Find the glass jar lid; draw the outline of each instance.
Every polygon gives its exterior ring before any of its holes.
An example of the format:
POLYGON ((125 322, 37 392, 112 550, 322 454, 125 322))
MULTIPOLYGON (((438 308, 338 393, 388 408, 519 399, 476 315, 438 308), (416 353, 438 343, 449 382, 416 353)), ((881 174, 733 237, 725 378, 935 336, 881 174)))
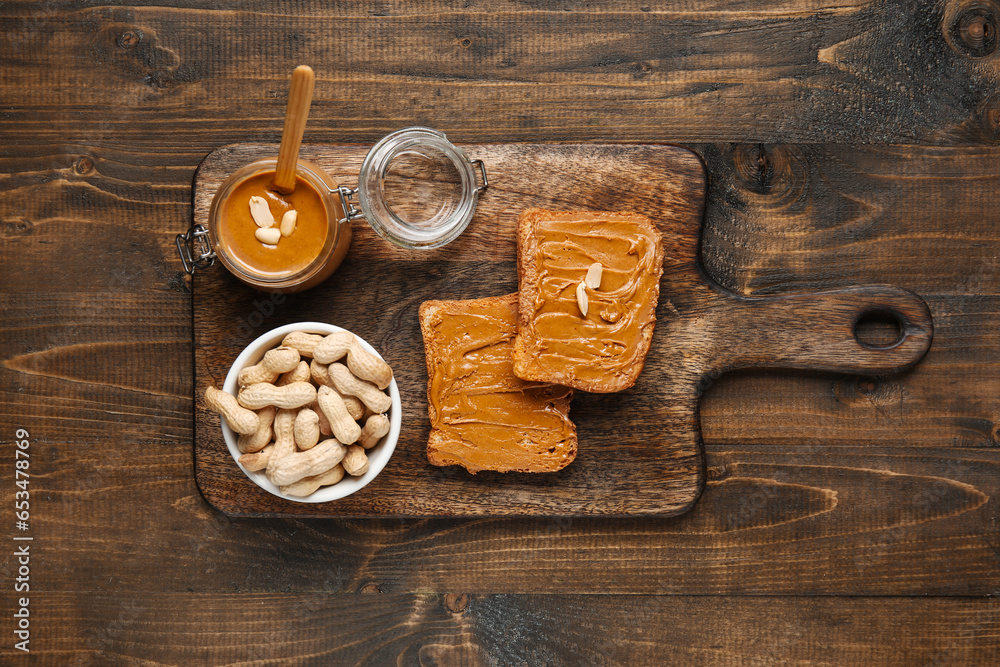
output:
POLYGON ((474 214, 478 195, 489 186, 482 160, 470 160, 463 150, 448 141, 445 134, 429 128, 411 127, 387 135, 368 152, 360 170, 357 193, 360 213, 380 236, 404 248, 437 248, 453 240, 464 231, 474 214), (482 185, 477 184, 476 167, 481 175, 482 185))

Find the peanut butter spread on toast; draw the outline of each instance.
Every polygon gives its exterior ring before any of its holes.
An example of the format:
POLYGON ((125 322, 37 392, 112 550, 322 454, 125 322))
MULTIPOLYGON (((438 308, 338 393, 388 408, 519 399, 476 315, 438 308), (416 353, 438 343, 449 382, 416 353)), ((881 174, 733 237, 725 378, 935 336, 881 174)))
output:
POLYGON ((577 443, 575 425, 567 418, 573 389, 523 380, 513 374, 512 343, 517 331, 517 294, 464 301, 427 301, 420 307, 420 321, 424 340, 428 373, 428 399, 431 430, 427 452, 429 461, 435 465, 461 465, 474 474, 481 470, 535 472, 550 472, 563 468, 575 458, 577 443))
POLYGON ((520 329, 514 348, 514 372, 521 378, 562 384, 593 392, 619 391, 632 385, 642 368, 654 328, 663 258, 660 232, 647 217, 632 213, 590 212, 556 212, 530 208, 519 219, 518 249, 520 290, 520 329), (588 268, 600 263, 600 285, 595 288, 585 284, 588 268))

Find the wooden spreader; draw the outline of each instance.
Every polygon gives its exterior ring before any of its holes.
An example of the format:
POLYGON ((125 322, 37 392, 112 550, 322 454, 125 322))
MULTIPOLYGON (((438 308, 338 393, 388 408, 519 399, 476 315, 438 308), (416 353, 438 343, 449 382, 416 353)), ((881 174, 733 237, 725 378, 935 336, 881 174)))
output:
MULTIPOLYGON (((318 287, 298 295, 270 295, 247 288, 219 266, 197 272, 193 280, 195 391, 195 471, 197 483, 207 501, 226 514, 250 516, 345 517, 676 515, 690 509, 702 491, 705 478, 698 411, 699 395, 721 373, 740 368, 791 368, 838 374, 884 374, 908 369, 921 359, 932 341, 932 319, 925 302, 910 291, 886 286, 862 286, 815 293, 759 298, 736 296, 712 282, 699 265, 699 235, 706 193, 706 176, 699 158, 687 149, 666 145, 576 145, 479 144, 462 146, 470 156, 484 161, 490 179, 470 226, 456 241, 436 250, 403 250, 386 242, 356 220, 351 251, 334 276, 318 287), (469 299, 517 291, 515 224, 520 211, 532 206, 561 210, 579 209, 636 211, 655 220, 664 237, 665 260, 654 341, 636 386, 620 394, 576 394, 570 416, 579 430, 579 455, 568 468, 553 474, 470 474, 459 468, 437 468, 427 464, 425 449, 429 430, 424 353, 417 317, 418 306, 427 299, 469 299), (325 321, 349 329, 373 344, 393 367, 402 399, 403 425, 396 453, 379 476, 357 494, 326 504, 295 503, 270 495, 253 484, 234 463, 222 439, 218 416, 204 408, 203 393, 209 383, 220 387, 233 360, 250 341, 269 330, 296 321, 325 321), (899 324, 899 340, 882 348, 861 343, 856 336, 856 323, 868 315, 888 316, 899 324)), ((245 163, 277 153, 276 145, 239 145, 220 148, 205 159, 195 177, 194 223, 204 224, 213 193, 226 176, 245 163)), ((303 145, 300 156, 323 167, 337 183, 354 188, 366 146, 303 145)))

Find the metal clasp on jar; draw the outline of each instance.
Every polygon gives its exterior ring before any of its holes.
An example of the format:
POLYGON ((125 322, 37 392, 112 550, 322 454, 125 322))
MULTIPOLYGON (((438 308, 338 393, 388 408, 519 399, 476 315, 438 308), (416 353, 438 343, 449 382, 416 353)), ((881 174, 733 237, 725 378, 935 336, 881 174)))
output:
POLYGON ((184 271, 191 276, 198 269, 207 269, 214 264, 216 257, 209 238, 209 230, 202 225, 194 225, 185 233, 176 235, 175 243, 184 271))
POLYGON ((358 188, 349 188, 345 186, 339 186, 336 191, 338 195, 345 217, 339 220, 340 223, 349 222, 364 216, 363 212, 356 204, 353 198, 358 192, 358 188))
POLYGON ((484 162, 480 159, 474 159, 469 161, 473 166, 478 166, 480 171, 483 183, 482 186, 476 188, 476 193, 481 193, 487 189, 489 184, 484 162))
MULTIPOLYGON (((340 223, 352 221, 365 216, 364 212, 359 208, 357 203, 353 198, 358 194, 359 188, 351 188, 344 186, 339 186, 336 191, 338 195, 342 208, 345 213, 345 217, 340 219, 340 223)), ((489 183, 484 161, 480 159, 473 159, 468 162, 478 168, 482 179, 482 185, 474 188, 477 195, 487 190, 489 183)))

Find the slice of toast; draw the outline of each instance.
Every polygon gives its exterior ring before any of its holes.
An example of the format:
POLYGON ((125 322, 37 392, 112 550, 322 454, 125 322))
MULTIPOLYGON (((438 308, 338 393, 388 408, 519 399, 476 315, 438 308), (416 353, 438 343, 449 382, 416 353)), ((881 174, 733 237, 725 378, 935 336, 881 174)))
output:
POLYGON ((520 215, 518 229, 519 321, 514 347, 514 373, 522 379, 560 384, 595 393, 617 392, 632 387, 641 372, 653 336, 663 263, 662 238, 652 220, 637 213, 601 212, 557 212, 531 208, 520 215), (589 267, 600 263, 602 276, 598 287, 585 286, 589 267))
POLYGON ((426 301, 419 308, 419 318, 424 342, 428 376, 428 408, 431 425, 427 454, 430 463, 438 466, 461 465, 473 474, 482 470, 529 472, 555 472, 574 460, 577 450, 576 428, 567 416, 573 392, 570 388, 521 380, 513 374, 511 350, 517 327, 517 294, 496 297, 458 301, 426 301))

